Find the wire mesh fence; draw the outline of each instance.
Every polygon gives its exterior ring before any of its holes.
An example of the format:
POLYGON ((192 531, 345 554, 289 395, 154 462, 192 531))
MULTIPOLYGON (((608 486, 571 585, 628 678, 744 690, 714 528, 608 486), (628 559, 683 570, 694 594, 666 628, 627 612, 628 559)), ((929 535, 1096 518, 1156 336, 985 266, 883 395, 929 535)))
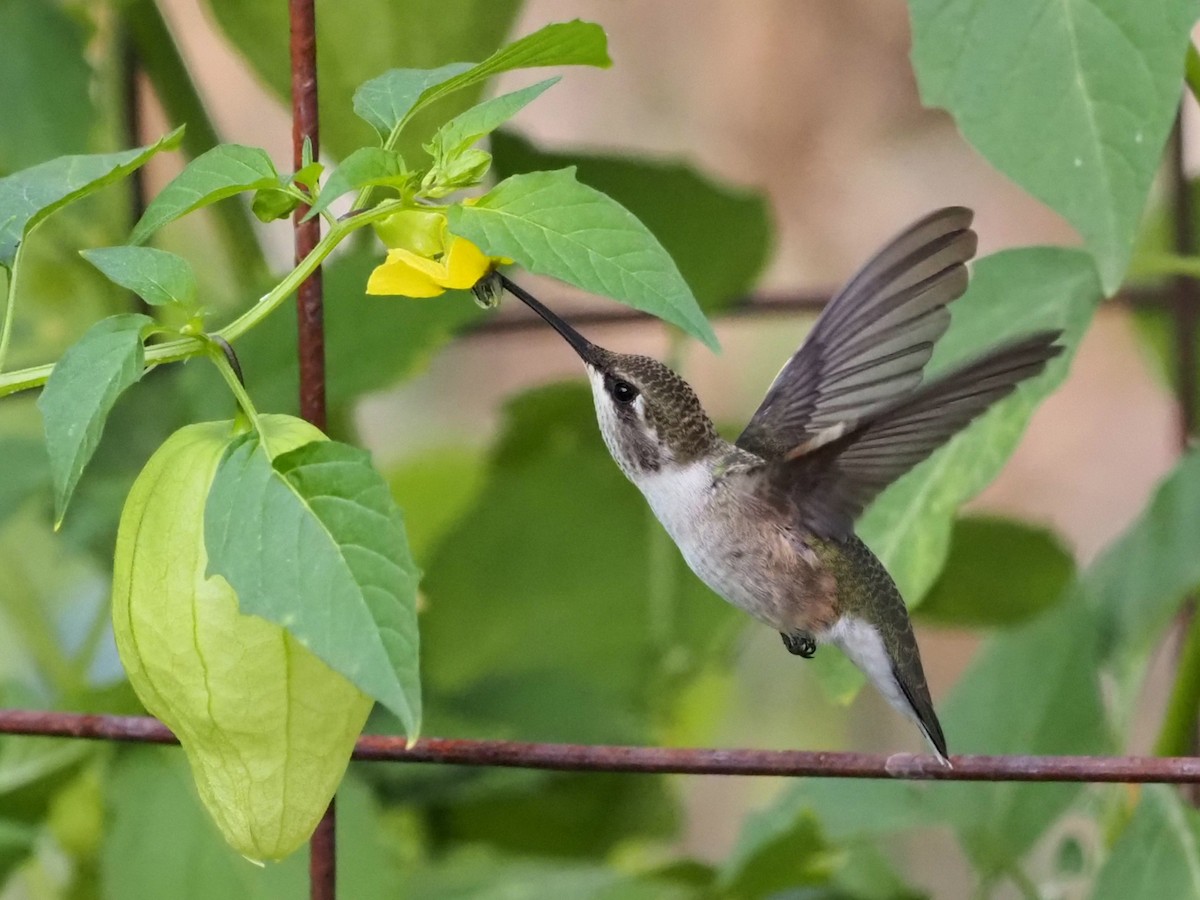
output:
MULTIPOLYGON (((425 738, 410 748, 403 737, 364 735, 358 740, 353 758, 367 761, 539 769, 563 771, 964 781, 1086 782, 1200 784, 1200 757, 963 755, 954 757, 950 768, 928 755, 595 745, 425 738)), ((173 744, 178 741, 166 727, 151 717, 98 715, 9 709, 0 711, 0 734, 144 743, 173 744)), ((1182 276, 1158 289, 1145 289, 1123 295, 1125 301, 1171 311, 1178 362, 1175 384, 1181 448, 1194 431, 1196 406, 1196 340, 1200 324, 1196 283, 1182 276)), ((319 153, 316 62, 316 25, 313 0, 289 0, 293 107, 293 148, 296 168, 319 153)), ((298 291, 300 395, 302 416, 322 428, 326 418, 321 281, 319 270, 298 291)), ((311 898, 331 900, 336 894, 335 807, 331 804, 312 838, 310 860, 311 898)), ((1181 254, 1194 251, 1191 201, 1183 165, 1182 129, 1177 126, 1169 155, 1175 247, 1181 254)), ((814 294, 783 297, 753 297, 735 306, 728 315, 815 313, 828 297, 814 294)), ((297 262, 309 253, 320 237, 320 218, 302 224, 303 206, 294 218, 297 262)), ((645 317, 629 310, 579 315, 573 321, 587 325, 637 322, 645 317)), ((489 321, 479 332, 513 334, 535 325, 528 317, 502 317, 489 321)))

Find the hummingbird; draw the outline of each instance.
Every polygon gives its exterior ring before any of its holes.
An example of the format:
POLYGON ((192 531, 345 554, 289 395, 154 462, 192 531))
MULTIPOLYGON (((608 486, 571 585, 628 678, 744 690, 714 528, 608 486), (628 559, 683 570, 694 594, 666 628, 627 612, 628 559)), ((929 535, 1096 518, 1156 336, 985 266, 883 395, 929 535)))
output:
POLYGON ((638 488, 694 573, 714 592, 779 633, 788 652, 810 659, 821 644, 833 644, 861 669, 890 705, 916 724, 943 764, 950 765, 945 737, 934 708, 905 602, 883 563, 854 532, 854 521, 880 492, 1060 353, 1060 331, 1038 331, 1003 343, 962 366, 925 381, 924 369, 951 320, 947 305, 964 294, 977 241, 969 208, 947 207, 916 221, 878 251, 826 306, 798 350, 786 361, 741 435, 732 444, 720 436, 689 383, 665 365, 647 356, 616 353, 594 344, 522 288, 500 275, 503 287, 530 307, 568 342, 586 367, 602 438, 619 468, 638 488))

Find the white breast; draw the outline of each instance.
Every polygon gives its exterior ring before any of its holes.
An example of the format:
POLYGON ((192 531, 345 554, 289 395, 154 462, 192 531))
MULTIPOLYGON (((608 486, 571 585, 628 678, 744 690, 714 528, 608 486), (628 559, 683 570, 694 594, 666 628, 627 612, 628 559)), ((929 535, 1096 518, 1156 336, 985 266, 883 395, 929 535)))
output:
POLYGON ((635 480, 655 515, 689 560, 697 542, 702 539, 705 520, 703 513, 712 491, 712 471, 701 462, 694 462, 685 466, 666 466, 656 472, 640 474, 635 480))

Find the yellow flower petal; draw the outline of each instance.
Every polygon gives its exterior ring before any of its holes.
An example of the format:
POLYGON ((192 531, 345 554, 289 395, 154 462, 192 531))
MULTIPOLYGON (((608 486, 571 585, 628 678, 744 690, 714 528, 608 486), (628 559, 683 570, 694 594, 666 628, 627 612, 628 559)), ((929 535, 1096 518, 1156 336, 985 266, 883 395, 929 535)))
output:
POLYGON ((445 267, 433 261, 419 257, 408 250, 390 250, 386 261, 374 269, 369 278, 366 293, 372 295, 400 295, 412 297, 432 297, 444 293, 445 267))
POLYGON ((446 262, 447 278, 443 283, 449 288, 464 289, 471 288, 493 268, 492 261, 474 243, 459 237, 452 237, 445 258, 446 262))

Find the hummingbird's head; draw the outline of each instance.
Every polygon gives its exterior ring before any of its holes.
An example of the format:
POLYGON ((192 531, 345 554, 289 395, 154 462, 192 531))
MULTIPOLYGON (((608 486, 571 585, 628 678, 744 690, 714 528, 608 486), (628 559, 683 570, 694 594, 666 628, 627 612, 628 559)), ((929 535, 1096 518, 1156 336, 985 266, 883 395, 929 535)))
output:
POLYGON ((633 480, 672 465, 685 465, 702 456, 717 438, 717 433, 690 385, 668 367, 650 357, 616 353, 594 345, 571 326, 518 286, 506 282, 505 287, 532 308, 568 342, 584 362, 592 389, 600 429, 610 453, 627 476, 633 480))

